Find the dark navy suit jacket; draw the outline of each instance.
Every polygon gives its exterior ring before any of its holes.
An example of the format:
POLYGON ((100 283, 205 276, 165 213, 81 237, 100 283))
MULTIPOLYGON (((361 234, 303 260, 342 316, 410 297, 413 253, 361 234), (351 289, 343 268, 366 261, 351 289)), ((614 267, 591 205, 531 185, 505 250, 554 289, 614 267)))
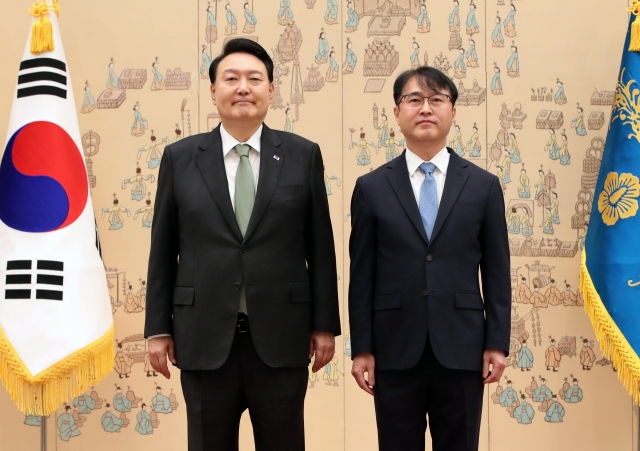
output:
POLYGON ((349 295, 349 313, 352 355, 367 352, 374 353, 377 370, 407 369, 416 365, 422 355, 428 335, 435 356, 443 366, 452 369, 482 371, 482 354, 488 347, 509 351, 511 302, 510 260, 503 194, 498 178, 464 159, 448 148, 450 159, 439 209, 431 240, 427 238, 409 178, 405 153, 357 180, 351 203, 352 227, 349 248, 351 260, 349 295))

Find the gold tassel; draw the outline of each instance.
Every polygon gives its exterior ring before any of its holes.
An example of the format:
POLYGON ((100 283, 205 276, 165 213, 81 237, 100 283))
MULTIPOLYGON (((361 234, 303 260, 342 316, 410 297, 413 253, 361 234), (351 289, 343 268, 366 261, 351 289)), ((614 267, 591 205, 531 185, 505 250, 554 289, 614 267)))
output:
POLYGON ((590 319, 604 357, 612 361, 612 365, 617 371, 618 378, 636 403, 640 403, 640 359, 637 352, 633 349, 608 312, 595 288, 586 265, 586 253, 583 249, 581 258, 580 291, 583 296, 585 309, 590 319))
POLYGON ((114 329, 112 325, 105 335, 81 349, 39 374, 31 375, 0 327, 0 380, 19 410, 26 414, 45 416, 55 412, 63 402, 68 402, 85 391, 89 387, 97 383, 113 370, 114 362, 114 329))
POLYGON ((636 16, 634 21, 631 25, 631 30, 630 41, 628 50, 636 52, 640 51, 640 0, 633 0, 632 5, 626 10, 636 16))
POLYGON ((48 0, 39 0, 27 11, 37 19, 32 28, 32 37, 30 51, 35 54, 39 54, 48 51, 53 51, 55 48, 53 37, 53 28, 52 23, 49 18, 49 13, 52 11, 59 15, 59 11, 58 0, 53 0, 50 7, 48 0))

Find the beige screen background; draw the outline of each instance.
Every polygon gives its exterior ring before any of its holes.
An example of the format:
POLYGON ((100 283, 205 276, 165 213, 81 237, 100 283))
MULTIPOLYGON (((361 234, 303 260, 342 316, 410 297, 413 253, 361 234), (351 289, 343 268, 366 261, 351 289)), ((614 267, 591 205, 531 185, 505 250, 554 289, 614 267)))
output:
MULTIPOLYGON (((80 435, 62 440, 55 424, 63 409, 49 419, 49 450, 187 450, 186 411, 176 368, 169 381, 146 370, 143 332, 149 229, 158 171, 153 159, 176 137, 205 132, 219 123, 210 99, 206 60, 217 56, 229 32, 259 40, 276 61, 277 97, 265 121, 271 128, 295 132, 321 144, 338 261, 343 336, 337 338, 335 360, 310 379, 306 403, 306 439, 308 451, 375 450, 377 446, 373 399, 359 389, 350 375, 350 351, 347 303, 349 268, 350 200, 355 181, 403 149, 403 138, 393 119, 392 86, 396 76, 414 63, 441 67, 461 89, 456 122, 450 138, 459 153, 503 179, 510 232, 513 297, 511 357, 503 381, 486 388, 480 450, 504 451, 555 450, 634 450, 637 415, 610 362, 603 358, 577 291, 579 258, 607 128, 627 23, 626 1, 568 0, 515 0, 515 28, 509 19, 509 0, 476 0, 474 22, 469 1, 461 0, 456 23, 453 0, 425 0, 430 27, 417 23, 422 9, 418 0, 338 0, 335 21, 326 0, 281 0, 89 1, 61 0, 60 26, 72 81, 112 301, 117 341, 123 345, 115 370, 105 380, 85 393, 98 401, 92 413, 73 413, 80 435), (105 432, 100 421, 116 394, 116 385, 133 403, 120 432, 105 432), (142 402, 150 406, 158 388, 172 408, 152 413, 153 434, 143 435, 135 430, 142 402), (531 424, 522 424, 512 415, 521 392, 535 413, 531 424), (541 402, 542 384, 557 395, 565 416, 546 416, 551 402, 541 402), (520 357, 524 340, 534 359, 528 371, 520 357), (136 103, 147 128, 132 127, 136 103), (583 394, 579 402, 564 393, 577 384, 583 394), (82 107, 87 88, 95 100, 95 109, 82 107), (111 60, 119 89, 108 89, 111 60), (245 18, 244 4, 257 18, 253 30, 245 18), (237 19, 237 30, 228 28, 227 7, 237 19), (325 36, 331 56, 319 51, 321 32, 325 36), (117 197, 122 227, 112 218, 117 197), (512 207, 525 227, 513 227, 512 207), (290 3, 291 19, 287 9, 279 20, 280 3, 290 3), (497 15, 504 44, 495 35, 497 15), (213 28, 207 13, 208 5, 217 21, 213 28), (164 83, 155 82, 155 61, 164 83), (558 146, 548 145, 553 128, 558 146), (496 66, 500 72, 500 83, 493 82, 496 66), (509 61, 517 47, 517 64, 509 61)), ((0 72, 0 124, 7 124, 19 65, 30 26, 29 1, 4 2, 0 35, 3 63, 0 72)), ((0 390, 0 450, 39 450, 40 431, 13 406, 5 390, 0 390)), ((250 422, 245 414, 241 429, 241 450, 254 450, 250 422)))

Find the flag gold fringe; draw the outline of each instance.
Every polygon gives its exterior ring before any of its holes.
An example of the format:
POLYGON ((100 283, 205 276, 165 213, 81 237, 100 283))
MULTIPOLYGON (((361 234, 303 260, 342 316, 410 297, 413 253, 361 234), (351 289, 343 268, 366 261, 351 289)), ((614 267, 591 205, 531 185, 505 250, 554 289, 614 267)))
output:
POLYGON ((114 329, 113 325, 104 336, 36 375, 32 376, 26 366, 13 347, 0 327, 0 379, 18 408, 25 414, 44 416, 51 414, 61 406, 63 402, 68 402, 102 379, 113 369, 114 361, 114 329))
POLYGON ((58 0, 52 0, 50 5, 48 0, 39 0, 27 11, 37 19, 32 28, 32 33, 30 51, 35 54, 39 54, 48 51, 53 51, 55 48, 53 37, 53 28, 52 23, 49 18, 49 13, 53 10, 59 17, 59 11, 58 0))
POLYGON ((637 404, 640 400, 640 359, 609 314, 596 290, 586 265, 586 253, 583 249, 581 258, 580 287, 584 301, 584 306, 593 326, 604 357, 612 361, 613 366, 617 371, 618 377, 637 404))

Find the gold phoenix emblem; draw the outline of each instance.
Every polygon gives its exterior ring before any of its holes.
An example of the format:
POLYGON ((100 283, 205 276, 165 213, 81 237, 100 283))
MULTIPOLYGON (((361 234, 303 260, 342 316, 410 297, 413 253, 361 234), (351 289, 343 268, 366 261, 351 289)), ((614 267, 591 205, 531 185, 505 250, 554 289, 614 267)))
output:
POLYGON ((605 181, 603 189, 599 194, 598 203, 598 209, 601 214, 604 223, 609 226, 616 224, 618 220, 625 219, 636 216, 638 209, 638 201, 637 199, 640 194, 640 183, 639 178, 629 173, 623 173, 619 175, 615 172, 610 172, 605 181))
POLYGON ((615 100, 613 107, 611 124, 618 118, 622 121, 623 125, 630 125, 633 131, 628 135, 628 139, 635 137, 638 142, 640 142, 640 115, 638 112, 640 104, 640 92, 636 81, 631 79, 624 85, 623 78, 626 68, 621 71, 619 81, 616 88, 615 100), (633 85, 637 86, 632 89, 633 85))

